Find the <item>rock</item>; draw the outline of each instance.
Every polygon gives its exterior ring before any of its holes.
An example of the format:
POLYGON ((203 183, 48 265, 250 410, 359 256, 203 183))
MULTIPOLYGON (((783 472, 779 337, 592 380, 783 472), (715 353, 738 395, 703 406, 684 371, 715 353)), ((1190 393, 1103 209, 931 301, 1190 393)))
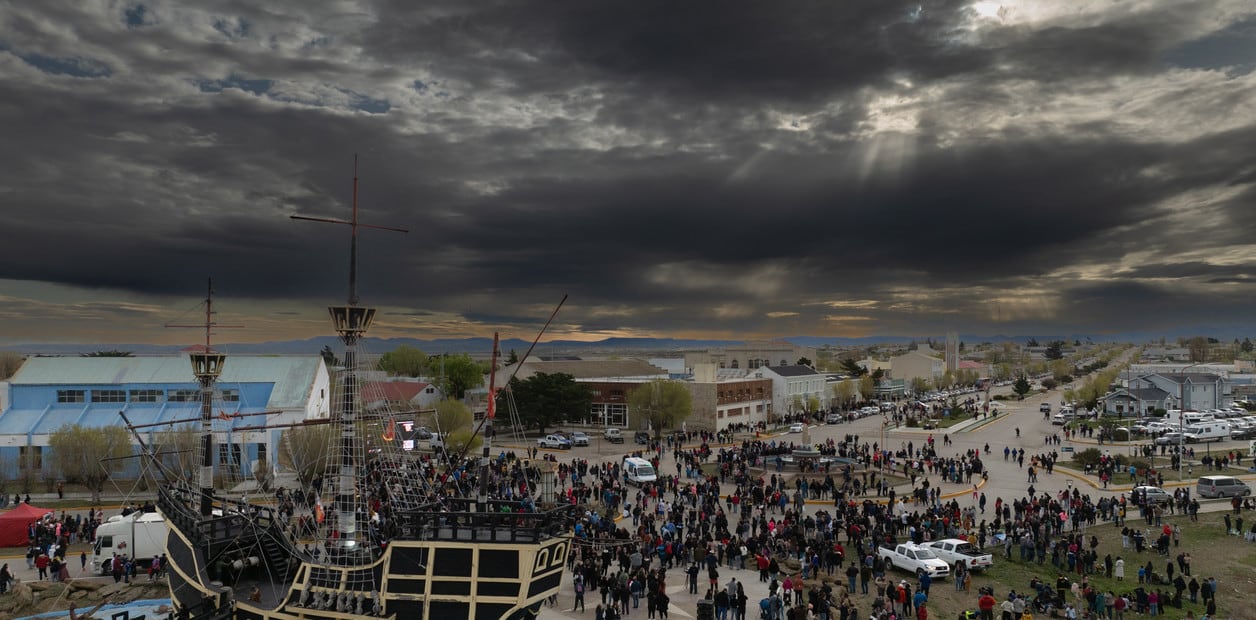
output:
POLYGON ((84 579, 77 579, 75 580, 71 580, 67 585, 72 590, 95 591, 103 587, 105 584, 99 581, 84 579))
POLYGON ((29 585, 24 582, 19 582, 13 588, 14 598, 23 606, 33 604, 35 599, 34 597, 34 593, 29 585))
POLYGON ((78 600, 83 598, 88 595, 88 591, 84 590, 77 590, 72 592, 68 597, 72 600, 78 600))
POLYGON ((795 558, 788 558, 784 562, 780 564, 791 573, 796 573, 801 571, 801 563, 795 558))
POLYGON ((50 588, 55 584, 53 582, 45 581, 31 581, 26 583, 32 591, 41 592, 50 588))
POLYGON ((118 582, 116 583, 109 584, 97 590, 97 593, 102 597, 107 598, 130 588, 131 584, 124 582, 118 582))

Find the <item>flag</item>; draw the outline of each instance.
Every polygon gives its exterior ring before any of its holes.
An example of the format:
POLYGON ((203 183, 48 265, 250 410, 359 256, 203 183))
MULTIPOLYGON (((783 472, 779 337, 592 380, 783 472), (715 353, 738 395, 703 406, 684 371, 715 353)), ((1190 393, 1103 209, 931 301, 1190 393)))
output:
POLYGON ((382 437, 385 441, 392 441, 395 437, 395 420, 393 416, 390 416, 388 424, 383 432, 382 437))
POLYGON ((314 510, 314 515, 317 523, 323 523, 325 519, 325 514, 321 500, 321 496, 316 496, 316 500, 314 510))

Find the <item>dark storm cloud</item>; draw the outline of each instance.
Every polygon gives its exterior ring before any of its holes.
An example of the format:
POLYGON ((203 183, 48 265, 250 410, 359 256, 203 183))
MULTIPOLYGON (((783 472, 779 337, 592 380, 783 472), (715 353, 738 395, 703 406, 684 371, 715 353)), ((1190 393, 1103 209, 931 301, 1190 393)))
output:
POLYGON ((573 79, 603 84, 636 98, 655 97, 673 101, 815 102, 833 94, 886 80, 891 72, 937 77, 981 67, 988 54, 955 43, 951 36, 964 14, 963 3, 954 0, 835 3, 687 2, 644 1, 593 4, 543 2, 450 3, 418 11, 406 2, 378 2, 375 9, 393 18, 378 21, 362 39, 370 49, 391 62, 429 62, 440 57, 442 66, 477 84, 504 77, 519 92, 554 92, 571 86, 573 79))
POLYGON ((0 247, 0 278, 156 296, 195 295, 209 274, 242 298, 320 304, 345 295, 347 229, 289 220, 291 213, 348 218, 353 153, 360 153, 362 221, 411 229, 407 235, 368 230, 361 235, 363 298, 403 309, 398 316, 532 327, 564 292, 573 296, 563 322, 591 329, 780 334, 863 330, 915 334, 942 326, 994 332, 1009 324, 1032 331, 1101 328, 1123 316, 1158 325, 1190 320, 1195 306, 1172 298, 1182 288, 1212 300, 1210 313, 1238 315, 1248 283, 1240 266, 1256 261, 1247 233, 1253 226, 1253 79, 1181 67, 1215 67, 1226 58, 1208 38, 1246 39, 1243 5, 1219 1, 1191 9, 1169 1, 1136 7, 1093 5, 1036 19, 1027 4, 990 19, 965 2, 742 3, 365 2, 358 4, 62 4, 0 11, 0 121, 13 148, 0 151, 0 189, 9 241, 0 247))

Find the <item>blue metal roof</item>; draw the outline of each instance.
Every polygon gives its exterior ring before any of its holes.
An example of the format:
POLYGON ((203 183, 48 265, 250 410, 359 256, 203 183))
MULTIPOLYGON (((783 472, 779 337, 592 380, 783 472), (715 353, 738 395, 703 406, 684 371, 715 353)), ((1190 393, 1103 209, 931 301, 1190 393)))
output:
MULTIPOLYGON (((195 388, 196 382, 188 355, 121 358, 53 357, 28 358, 9 381, 12 386, 83 386, 92 385, 123 386, 161 385, 170 386, 185 384, 195 388)), ((273 387, 267 403, 246 403, 252 406, 286 409, 304 408, 320 371, 325 372, 321 356, 228 356, 218 383, 219 389, 228 389, 238 384, 271 383, 273 387)))

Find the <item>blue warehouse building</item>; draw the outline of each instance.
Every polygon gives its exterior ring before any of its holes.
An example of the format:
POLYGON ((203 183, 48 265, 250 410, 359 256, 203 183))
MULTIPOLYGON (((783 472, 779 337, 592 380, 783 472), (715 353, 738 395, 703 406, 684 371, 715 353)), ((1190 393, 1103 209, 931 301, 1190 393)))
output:
MULTIPOLYGON (((23 465, 38 468, 44 477, 58 476, 50 465, 49 435, 69 423, 90 427, 122 425, 121 410, 135 426, 200 418, 200 393, 188 355, 171 356, 105 357, 31 357, 7 383, 0 383, 0 472, 11 480, 20 476, 23 465)), ((321 356, 268 356, 228 355, 216 387, 215 409, 214 425, 218 463, 244 476, 250 476, 260 459, 274 467, 282 429, 246 430, 241 427, 297 423, 307 419, 327 417, 332 397, 328 370, 321 356)), ((139 459, 131 459, 116 476, 125 478, 139 475, 139 459)), ((164 425, 140 429, 146 444, 158 434, 172 428, 164 425)))

